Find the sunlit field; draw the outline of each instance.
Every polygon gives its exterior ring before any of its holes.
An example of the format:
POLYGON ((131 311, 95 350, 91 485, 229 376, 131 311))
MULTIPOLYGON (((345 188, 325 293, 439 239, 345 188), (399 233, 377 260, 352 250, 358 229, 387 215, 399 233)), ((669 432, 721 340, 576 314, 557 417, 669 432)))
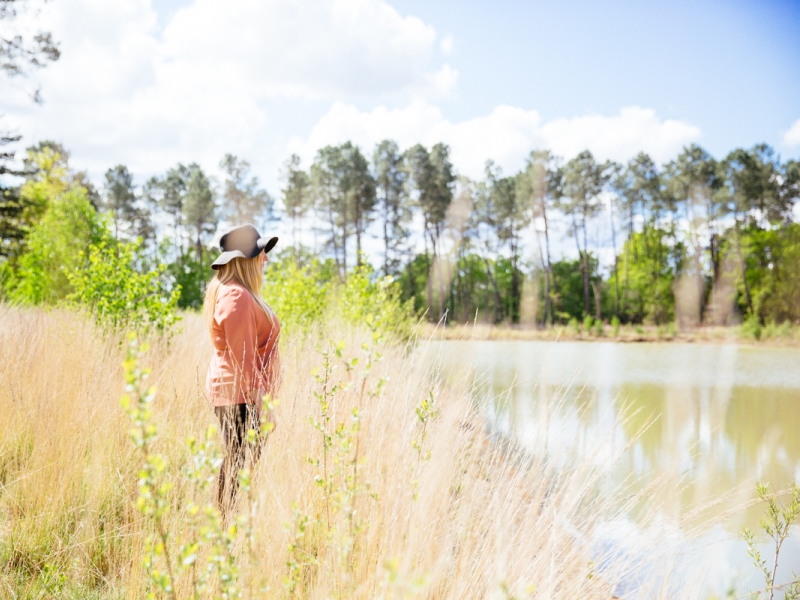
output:
MULTIPOLYGON (((657 478, 634 495, 604 486, 604 475, 615 460, 584 459, 567 448, 543 456, 525 455, 485 427, 480 408, 470 401, 469 378, 446 388, 437 377, 436 366, 418 360, 426 340, 399 343, 377 342, 369 331, 339 328, 283 339, 283 383, 277 408, 277 429, 269 435, 249 485, 239 494, 238 529, 215 530, 213 459, 205 462, 198 449, 215 417, 204 399, 204 376, 211 348, 201 317, 185 314, 181 332, 170 339, 154 339, 137 366, 152 369, 148 383, 157 387, 151 418, 158 437, 148 452, 164 458, 165 503, 163 539, 158 537, 158 518, 142 513, 138 478, 145 456, 128 435, 132 424, 119 402, 125 390, 122 366, 128 343, 124 336, 104 335, 74 312, 1 308, 0 313, 0 407, 3 415, 0 448, 0 596, 27 598, 143 598, 149 592, 164 598, 223 597, 268 598, 607 598, 633 578, 654 589, 654 597, 695 597, 685 571, 675 571, 675 561, 629 545, 624 556, 612 546, 596 543, 599 526, 627 517, 637 505, 640 531, 646 532, 668 490, 657 478), (159 587, 149 575, 153 571, 172 574, 171 585, 159 587), (165 548, 147 549, 150 534, 166 541, 165 548), (197 438, 192 451, 186 438, 197 438)), ((210 453, 218 452, 219 433, 212 433, 210 453)))

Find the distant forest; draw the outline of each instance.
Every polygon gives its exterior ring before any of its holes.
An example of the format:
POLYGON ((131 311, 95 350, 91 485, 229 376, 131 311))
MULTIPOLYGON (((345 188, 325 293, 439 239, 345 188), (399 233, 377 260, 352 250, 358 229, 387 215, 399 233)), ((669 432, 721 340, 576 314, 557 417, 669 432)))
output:
POLYGON ((566 161, 545 150, 531 152, 522 171, 508 176, 489 160, 481 181, 457 175, 447 145, 401 147, 387 139, 366 155, 352 142, 320 149, 306 171, 295 154, 284 163, 278 200, 262 189, 246 161, 228 154, 219 163, 226 179, 217 185, 198 164, 178 165, 140 184, 123 164, 108 169, 100 186, 69 164, 69 152, 58 143, 42 142, 28 149, 22 166, 4 170, 24 183, 3 187, 0 207, 0 294, 6 301, 53 304, 70 295, 70 280, 63 271, 79 264, 87 248, 104 235, 136 245, 136 265, 142 270, 163 262, 167 287, 180 286, 179 306, 198 309, 216 250, 207 247, 220 223, 252 222, 264 232, 280 231, 283 244, 276 260, 321 264, 326 277, 344 279, 353 267, 369 260, 377 276, 392 276, 403 297, 430 320, 471 321, 545 326, 587 318, 624 323, 730 324, 749 318, 764 323, 800 322, 800 224, 793 222, 793 209, 800 196, 800 162, 782 161, 768 144, 733 150, 721 161, 692 144, 661 167, 642 152, 625 164, 598 162, 588 150, 566 161), (595 229, 611 232, 610 246, 619 249, 611 265, 601 269, 595 229), (567 235, 577 258, 554 255, 555 237, 567 235), (367 235, 379 236, 382 253, 366 258, 362 252, 367 235), (298 240, 316 240, 309 248, 298 240))

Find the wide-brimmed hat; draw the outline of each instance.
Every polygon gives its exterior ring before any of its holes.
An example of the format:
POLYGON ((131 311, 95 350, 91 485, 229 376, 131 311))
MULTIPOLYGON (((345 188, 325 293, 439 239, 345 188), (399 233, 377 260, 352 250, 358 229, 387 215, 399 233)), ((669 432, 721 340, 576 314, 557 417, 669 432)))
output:
POLYGON ((223 265, 236 257, 252 259, 262 252, 268 253, 278 242, 278 237, 262 237, 255 227, 249 223, 228 230, 220 238, 220 249, 222 253, 211 265, 212 269, 218 270, 223 265))

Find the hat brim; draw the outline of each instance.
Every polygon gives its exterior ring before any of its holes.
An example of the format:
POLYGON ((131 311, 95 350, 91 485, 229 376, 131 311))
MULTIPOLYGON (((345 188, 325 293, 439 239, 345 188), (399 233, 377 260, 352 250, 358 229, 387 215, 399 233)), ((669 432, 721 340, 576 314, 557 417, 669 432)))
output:
POLYGON ((277 243, 279 239, 278 237, 261 237, 257 242, 258 247, 262 249, 267 254, 277 243))
POLYGON ((248 256, 239 250, 235 250, 223 252, 218 257, 211 265, 212 269, 217 270, 222 266, 226 264, 235 258, 244 258, 249 259, 253 258, 262 252, 267 253, 277 244, 279 237, 262 237, 258 239, 256 244, 257 250, 253 255, 248 256))

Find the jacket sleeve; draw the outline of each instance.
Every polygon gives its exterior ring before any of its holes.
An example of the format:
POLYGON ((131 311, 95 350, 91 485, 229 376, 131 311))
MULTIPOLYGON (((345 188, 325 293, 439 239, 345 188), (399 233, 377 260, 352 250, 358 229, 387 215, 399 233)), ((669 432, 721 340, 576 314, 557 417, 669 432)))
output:
POLYGON ((229 361, 235 369, 236 381, 239 392, 244 398, 248 398, 249 393, 258 386, 254 380, 257 337, 257 321, 255 312, 254 301, 247 291, 232 287, 224 296, 219 299, 215 308, 215 318, 225 339, 226 351, 229 361))

